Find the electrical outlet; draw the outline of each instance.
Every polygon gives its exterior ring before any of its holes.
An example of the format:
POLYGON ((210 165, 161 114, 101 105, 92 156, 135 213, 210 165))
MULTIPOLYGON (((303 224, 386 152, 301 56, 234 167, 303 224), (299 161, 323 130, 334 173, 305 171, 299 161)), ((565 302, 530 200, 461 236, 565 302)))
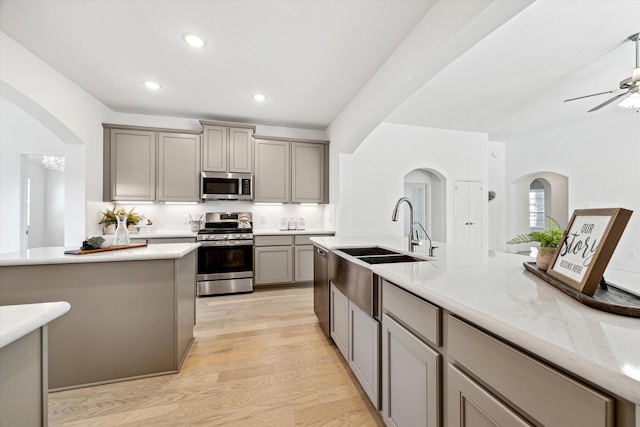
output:
POLYGON ((185 215, 184 218, 184 224, 189 224, 190 218, 190 216, 189 215, 185 215))
POLYGON ((266 216, 260 216, 260 222, 263 224, 267 223, 266 222, 266 216))
POLYGON ((324 219, 322 215, 318 216, 318 223, 323 223, 324 219))
POLYGON ((632 259, 636 259, 636 252, 632 250, 628 252, 628 258, 632 259))

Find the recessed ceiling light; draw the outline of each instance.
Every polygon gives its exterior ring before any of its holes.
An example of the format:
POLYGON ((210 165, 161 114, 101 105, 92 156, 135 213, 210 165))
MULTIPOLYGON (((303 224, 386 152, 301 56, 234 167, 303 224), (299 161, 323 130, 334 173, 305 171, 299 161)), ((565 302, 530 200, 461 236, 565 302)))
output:
POLYGON ((157 83, 152 81, 145 81, 144 83, 146 87, 150 89, 155 90, 159 89, 161 87, 160 84, 157 83))
POLYGON ((204 42, 201 38, 197 36, 192 34, 187 34, 184 38, 187 43, 193 47, 197 48, 201 48, 203 47, 205 43, 204 42))
POLYGON ((266 100, 266 96, 265 96, 261 94, 254 94, 253 97, 254 100, 258 102, 262 102, 266 100))

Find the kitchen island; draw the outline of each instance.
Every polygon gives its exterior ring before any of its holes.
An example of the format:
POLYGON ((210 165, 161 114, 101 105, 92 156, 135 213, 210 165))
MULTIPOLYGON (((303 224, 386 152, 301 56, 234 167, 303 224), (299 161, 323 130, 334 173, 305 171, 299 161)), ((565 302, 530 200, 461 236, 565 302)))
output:
MULTIPOLYGON (((438 374, 444 379, 440 386, 446 403, 440 403, 446 425, 458 425, 460 402, 454 400, 454 386, 458 377, 485 385, 495 395, 500 396, 520 416, 530 416, 536 408, 527 413, 529 401, 543 401, 552 394, 535 389, 533 383, 520 385, 520 389, 531 388, 534 397, 520 402, 517 394, 505 393, 518 381, 507 375, 506 380, 491 376, 483 376, 487 370, 506 371, 506 361, 513 357, 537 367, 562 380, 562 384, 581 384, 580 388, 602 398, 608 420, 594 420, 593 425, 640 426, 640 319, 606 313, 583 305, 525 270, 521 263, 534 260, 526 256, 439 244, 434 258, 423 262, 367 265, 356 259, 382 279, 383 337, 392 330, 384 327, 386 314, 418 338, 410 323, 403 323, 406 313, 397 310, 398 304, 386 296, 385 289, 390 290, 396 299, 416 297, 434 312, 433 341, 421 339, 444 358, 438 374), (488 362, 483 361, 479 351, 485 346, 492 349, 488 362), (472 347, 470 339, 477 338, 478 347, 472 347), (504 352, 506 359, 500 359, 499 351, 504 352)), ((336 237, 311 239, 314 243, 333 251, 348 247, 378 246, 406 253, 407 237, 336 237)), ((640 283, 639 274, 609 270, 605 274, 607 281, 636 292, 640 283)), ((415 255, 428 259, 425 247, 420 247, 415 255)), ((386 378, 391 378, 383 366, 382 389, 386 378)), ((558 411, 571 414, 572 409, 564 407, 558 411)), ((548 406, 544 412, 556 416, 548 406)), ((384 365, 385 350, 381 351, 384 365)))
POLYGON ((58 390, 178 372, 193 340, 195 314, 196 243, 155 245, 139 248, 80 255, 64 255, 65 248, 39 248, 18 252, 0 254, 0 305, 26 304, 56 301, 68 301, 73 308, 49 327, 49 390, 58 390))

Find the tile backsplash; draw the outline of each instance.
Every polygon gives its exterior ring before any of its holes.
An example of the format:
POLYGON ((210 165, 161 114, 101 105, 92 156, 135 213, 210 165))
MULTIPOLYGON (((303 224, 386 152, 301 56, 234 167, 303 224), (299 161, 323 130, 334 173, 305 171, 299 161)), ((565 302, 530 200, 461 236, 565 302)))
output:
MULTIPOLYGON (((152 221, 154 225, 148 229, 149 232, 158 231, 165 232, 190 230, 189 218, 198 219, 201 215, 204 222, 204 214, 208 212, 252 212, 254 229, 265 230, 278 229, 280 218, 304 218, 306 230, 335 230, 335 205, 267 205, 236 201, 209 201, 201 204, 137 204, 117 203, 117 207, 130 211, 133 207, 135 212, 152 221)), ((98 224, 101 219, 104 210, 113 208, 114 203, 104 202, 88 202, 86 215, 87 221, 86 230, 87 236, 102 235, 102 226, 98 224)))

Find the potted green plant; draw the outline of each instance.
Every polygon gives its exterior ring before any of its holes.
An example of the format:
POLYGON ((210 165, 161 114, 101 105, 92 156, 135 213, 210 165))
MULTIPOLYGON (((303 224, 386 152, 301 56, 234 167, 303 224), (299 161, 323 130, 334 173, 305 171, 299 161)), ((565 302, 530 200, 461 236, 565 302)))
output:
POLYGON ((528 233, 521 234, 513 238, 506 243, 511 244, 516 244, 534 242, 539 242, 540 246, 538 250, 538 254, 536 260, 537 267, 541 270, 546 271, 558 247, 562 240, 564 234, 564 230, 556 220, 548 216, 547 215, 549 226, 541 230, 528 233))
POLYGON ((99 224, 103 225, 106 234, 114 234, 110 229, 115 229, 117 222, 116 215, 127 215, 127 227, 134 226, 138 224, 142 219, 142 215, 134 212, 135 206, 127 213, 124 208, 116 209, 116 205, 114 203, 113 209, 108 209, 103 212, 101 212, 103 216, 99 224), (110 233, 107 231, 111 231, 110 233))

